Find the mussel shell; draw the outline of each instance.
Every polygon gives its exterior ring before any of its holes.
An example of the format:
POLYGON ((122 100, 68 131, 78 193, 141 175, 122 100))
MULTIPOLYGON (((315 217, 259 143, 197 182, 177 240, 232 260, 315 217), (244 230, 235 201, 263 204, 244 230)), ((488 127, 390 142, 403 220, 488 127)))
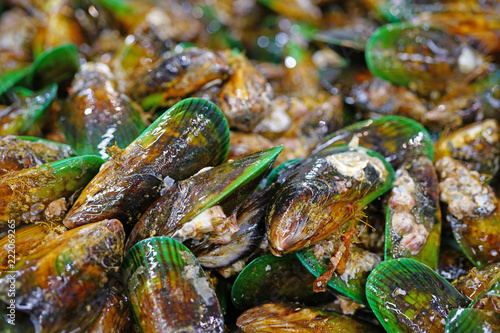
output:
POLYGON ((13 87, 28 76, 31 72, 32 71, 32 67, 30 66, 28 67, 27 67, 10 72, 4 74, 0 76, 0 97, 2 96, 13 87))
POLYGON ((71 331, 77 329, 85 329, 97 315, 104 302, 106 295, 105 290, 109 274, 118 268, 122 260, 125 234, 121 223, 116 220, 108 220, 71 230, 66 232, 47 243, 21 261, 17 263, 12 273, 4 273, 0 278, 1 301, 9 304, 8 291, 11 282, 14 278, 16 286, 15 301, 16 310, 29 313, 38 331, 51 332, 71 331))
POLYGON ((142 239, 154 236, 165 236, 170 237, 185 224, 207 209, 225 200, 223 207, 226 206, 225 212, 228 216, 236 206, 237 208, 255 188, 274 163, 282 148, 281 146, 252 154, 229 161, 221 165, 177 183, 147 209, 134 228, 126 244, 126 250, 142 239))
POLYGON ((461 162, 448 157, 444 157, 435 163, 441 181, 439 185, 441 202, 446 203, 446 218, 450 222, 454 237, 465 255, 478 268, 500 260, 500 200, 489 186, 481 182, 478 173, 469 171, 461 162))
POLYGON ((265 255, 257 258, 250 263, 240 272, 233 285, 231 292, 232 301, 235 307, 241 310, 245 310, 258 305, 266 303, 285 302, 297 302, 312 305, 334 299, 334 297, 330 292, 317 294, 313 292, 313 284, 316 277, 305 268, 294 254, 289 254, 282 257, 276 257, 272 255, 265 255))
POLYGON ((59 91, 64 93, 64 89, 69 86, 80 65, 80 55, 77 47, 73 44, 63 44, 55 47, 40 54, 35 60, 32 65, 32 70, 28 79, 31 85, 35 89, 39 89, 55 82, 59 87, 59 91))
POLYGON ((8 229, 7 222, 14 219, 17 227, 23 223, 31 223, 37 221, 41 221, 42 214, 48 204, 55 200, 62 198, 68 199, 76 192, 84 188, 98 172, 103 160, 96 156, 88 155, 70 158, 18 171, 12 172, 0 177, 0 233, 8 229))
POLYGON ((435 146, 435 157, 436 161, 445 156, 448 156, 463 162, 470 171, 474 170, 480 173, 482 182, 488 182, 498 171, 500 167, 500 144, 499 125, 497 120, 492 119, 488 119, 483 121, 474 123, 459 129, 440 138, 435 146))
POLYGON ((500 279, 500 263, 495 263, 480 269, 473 267, 467 274, 460 277, 454 281, 452 283, 457 290, 470 300, 473 301, 479 297, 483 292, 495 287, 495 283, 500 279))
POLYGON ((23 226, 15 229, 14 237, 10 237, 7 235, 0 239, 0 249, 5 250, 0 253, 0 274, 6 271, 9 271, 9 263, 22 261, 27 256, 31 253, 35 252, 38 248, 67 230, 66 228, 60 225, 56 225, 51 223, 41 223, 37 224, 23 226), (15 252, 14 259, 11 255, 15 252))
POLYGON ((468 309, 453 309, 449 314, 446 324, 445 333, 463 333, 486 332, 500 332, 500 312, 488 311, 476 309, 468 309))
MULTIPOLYGON (((365 287, 367 278, 370 272, 369 270, 361 269, 356 269, 354 266, 352 270, 355 274, 345 274, 348 276, 341 275, 336 272, 332 274, 332 278, 328 282, 328 287, 329 287, 353 299, 358 302, 368 306, 368 303, 365 294, 365 287)), ((310 247, 296 252, 297 256, 308 271, 316 277, 319 277, 331 268, 329 261, 329 259, 319 258, 315 256, 313 248, 310 247)), ((355 244, 351 244, 350 248, 347 250, 351 252, 351 257, 358 254, 364 259, 366 255, 370 254, 361 249, 356 247, 355 244)), ((380 262, 380 257, 372 255, 370 265, 372 267, 380 262)), ((346 264, 349 265, 365 265, 369 263, 365 261, 364 263, 356 262, 346 264)))
POLYGON ((407 86, 411 89, 427 95, 433 91, 444 92, 451 81, 456 82, 464 81, 473 74, 476 76, 481 73, 481 67, 485 62, 482 55, 465 44, 461 43, 458 38, 434 27, 418 26, 405 23, 395 23, 382 26, 373 33, 367 43, 365 56, 368 67, 373 74, 383 79, 399 85, 407 86), (464 64, 463 60, 464 55, 469 56, 472 60, 464 64))
POLYGON ((20 92, 15 98, 14 103, 0 111, 0 135, 19 134, 24 134, 30 131, 36 131, 41 123, 44 119, 47 113, 47 108, 54 98, 57 91, 57 85, 53 84, 35 92, 19 87, 14 88, 16 92, 20 92))
POLYGON ((255 192, 241 204, 236 213, 236 218, 239 229, 233 236, 230 242, 226 244, 211 244, 205 247, 201 246, 192 249, 198 261, 203 267, 210 268, 217 268, 227 266, 237 261, 250 255, 260 244, 265 234, 265 225, 264 218, 271 190, 269 187, 255 192))
POLYGON ((441 212, 439 204, 438 180, 435 168, 431 160, 425 156, 421 156, 413 160, 405 161, 396 173, 396 179, 387 208, 385 232, 385 259, 402 258, 410 258, 422 262, 433 269, 437 269, 441 235, 441 212), (410 223, 404 224, 409 219, 410 223), (402 219, 396 219, 399 215, 402 219), (410 240, 405 241, 405 237, 410 240))
MULTIPOLYGON (((340 145, 331 147, 311 156, 294 166, 279 178, 276 185, 276 190, 271 199, 266 217, 269 244, 273 253, 279 255, 292 252, 311 245, 320 241, 335 231, 351 218, 366 205, 389 189, 394 179, 394 171, 389 163, 379 154, 363 147, 350 148, 346 145, 340 145), (359 160, 356 166, 344 164, 352 161, 345 161, 335 164, 330 161, 338 155, 349 159, 351 155, 364 157, 365 166, 359 160), (359 180, 351 175, 347 175, 357 169, 363 175, 359 180), (372 163, 377 161, 379 166, 375 167, 372 163), (337 169, 346 167, 343 171, 337 169)), ((357 163, 354 157, 352 163, 357 163)))
POLYGON ((216 296, 207 277, 191 252, 181 243, 166 237, 153 237, 137 243, 126 255, 122 271, 125 286, 136 322, 142 332, 168 332, 172 331, 207 332, 223 332, 224 325, 221 310, 216 296))
POLYGON ((125 148, 141 134, 146 127, 141 118, 139 111, 134 106, 132 101, 124 94, 118 90, 118 85, 108 66, 102 63, 87 63, 81 66, 74 79, 68 100, 61 112, 60 123, 67 141, 79 155, 95 154, 103 158, 108 158, 106 149, 116 144, 119 148, 125 148))
POLYGON ((273 183, 277 181, 280 176, 290 168, 298 163, 302 161, 303 160, 298 158, 296 159, 289 160, 278 165, 270 172, 266 179, 266 181, 265 186, 269 186, 273 183))
POLYGON ((160 106, 166 106, 169 99, 176 98, 182 98, 201 88, 211 81, 225 79, 230 68, 219 55, 209 50, 194 48, 190 48, 185 51, 174 55, 166 59, 160 59, 153 65, 153 69, 147 72, 138 79, 130 94, 133 99, 141 104, 142 107, 146 110, 160 106))
POLYGON ((132 315, 131 309, 128 303, 124 288, 121 282, 117 277, 113 277, 107 295, 103 308, 91 327, 88 328, 87 333, 127 333, 132 331, 135 322, 132 315))
POLYGON ((360 145, 374 150, 384 156, 387 161, 396 169, 403 161, 414 158, 416 156, 424 155, 433 161, 434 155, 434 144, 428 131, 419 123, 409 118, 398 116, 385 116, 377 119, 372 119, 359 122, 341 129, 331 134, 318 144, 313 153, 319 152, 334 144, 348 143, 355 137, 359 138, 360 145))
POLYGON ((228 151, 229 133, 227 122, 219 109, 212 103, 198 99, 186 99, 169 109, 124 150, 116 153, 105 163, 98 174, 83 191, 66 217, 64 223, 69 229, 87 223, 91 223, 106 218, 119 218, 127 229, 131 229, 141 214, 160 196, 163 180, 167 176, 176 181, 189 177, 204 167, 216 165, 224 161, 228 151))
POLYGON ((380 263, 369 275, 366 286, 366 294, 370 306, 381 323, 388 332, 413 332, 417 331, 428 332, 438 332, 443 330, 448 313, 453 309, 468 306, 468 300, 462 295, 448 282, 427 266, 411 259, 404 258, 400 259, 393 259, 380 263))
POLYGON ((244 333, 268 333, 302 332, 306 333, 327 332, 350 332, 354 333, 375 332, 382 332, 380 328, 351 317, 339 314, 333 311, 310 307, 306 307, 289 304, 271 303, 252 308, 244 312, 237 320, 237 324, 244 333))
POLYGON ((11 171, 15 171, 28 168, 39 165, 71 157, 75 155, 70 146, 60 143, 35 137, 13 136, 0 137, 0 176, 11 171))

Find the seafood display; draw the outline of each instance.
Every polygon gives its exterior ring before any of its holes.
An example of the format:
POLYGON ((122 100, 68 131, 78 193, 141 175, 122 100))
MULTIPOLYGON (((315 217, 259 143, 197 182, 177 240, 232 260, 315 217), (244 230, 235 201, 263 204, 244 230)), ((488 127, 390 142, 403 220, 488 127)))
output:
POLYGON ((5 0, 0 2, 0 332, 385 332, 497 332, 500 327, 500 1, 371 0, 236 0, 5 0))

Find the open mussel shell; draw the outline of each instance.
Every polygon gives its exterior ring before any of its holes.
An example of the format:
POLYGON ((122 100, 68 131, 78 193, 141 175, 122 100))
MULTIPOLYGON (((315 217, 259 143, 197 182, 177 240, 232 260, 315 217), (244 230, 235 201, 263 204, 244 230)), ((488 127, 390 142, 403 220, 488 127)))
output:
POLYGON ((31 223, 42 220, 43 216, 47 216, 49 206, 51 202, 63 198, 69 200, 72 195, 86 186, 99 170, 103 160, 96 156, 86 155, 62 160, 5 174, 0 179, 0 234, 8 229, 7 222, 14 219, 16 227, 24 223, 31 223))
POLYGON ((18 87, 14 87, 14 103, 0 111, 0 135, 19 134, 25 134, 31 131, 36 133, 47 114, 48 107, 55 97, 57 90, 57 84, 52 84, 38 91, 34 92, 24 88, 18 87))
POLYGON ((467 309, 453 309, 449 314, 445 329, 445 333, 463 333, 486 332, 500 332, 500 313, 496 311, 490 311, 466 308, 467 309))
POLYGON ((12 281, 16 284, 15 301, 16 311, 29 313, 38 332, 55 332, 79 330, 83 330, 88 327, 99 312, 106 298, 106 285, 110 275, 117 270, 122 261, 125 234, 121 223, 116 220, 108 220, 68 231, 50 241, 15 265, 11 273, 7 272, 1 275, 0 279, 1 301, 9 305, 11 300, 7 295, 12 281))
POLYGON ((142 332, 168 332, 172 331, 207 332, 223 332, 224 327, 222 313, 216 296, 207 277, 191 252, 181 243, 166 237, 152 237, 137 243, 126 255, 122 269, 125 286, 136 322, 142 332))
POLYGON ((106 161, 98 174, 83 191, 66 217, 64 223, 69 229, 86 223, 90 223, 106 218, 119 218, 127 229, 131 229, 148 206, 160 197, 164 179, 168 177, 176 181, 188 178, 204 167, 217 165, 224 161, 228 152, 229 130, 226 119, 220 110, 212 102, 191 98, 178 103, 168 110, 152 124, 133 142, 123 150, 117 151, 106 161))
POLYGON ((413 332, 417 331, 430 332, 438 332, 443 331, 448 313, 453 309, 467 306, 469 301, 448 282, 427 266, 411 259, 403 258, 401 259, 393 259, 380 263, 369 275, 366 286, 366 294, 370 306, 380 322, 388 332, 413 332))
POLYGON ((72 80, 80 65, 80 57, 78 49, 74 44, 65 44, 53 48, 42 53, 36 58, 32 65, 32 70, 28 79, 31 85, 36 90, 53 83, 57 83, 61 91, 70 85, 72 80))
POLYGON ((271 199, 266 217, 269 244, 272 252, 277 255, 281 255, 301 249, 316 243, 325 238, 343 225, 365 206, 390 188, 394 179, 394 171, 390 164, 378 153, 363 147, 351 148, 346 145, 340 145, 331 147, 312 155, 294 166, 280 177, 276 184, 276 190, 271 199))
POLYGON ((107 65, 103 63, 88 63, 81 66, 74 79, 68 99, 61 112, 60 123, 67 141, 79 155, 95 154, 104 158, 108 157, 107 149, 116 144, 120 148, 125 148, 141 134, 146 127, 138 110, 130 99, 118 89, 118 84, 107 65))
POLYGON ((412 159, 416 156, 424 155, 433 160, 434 156, 434 144, 428 131, 419 123, 409 118, 398 116, 385 116, 379 118, 362 121, 343 128, 326 137, 323 141, 318 144, 313 153, 321 151, 332 145, 348 143, 354 138, 359 138, 359 145, 369 148, 376 151, 385 157, 386 161, 396 168, 405 160, 412 159))
POLYGON ((385 259, 400 258, 409 258, 414 259, 427 265, 433 269, 437 269, 441 235, 441 213, 439 203, 438 180, 435 168, 432 161, 427 156, 421 156, 415 159, 406 161, 396 172, 396 177, 391 194, 388 200, 385 233, 385 259))
POLYGON ((173 185, 165 194, 149 207, 137 223, 127 242, 126 250, 142 239, 154 236, 167 236, 183 241, 187 239, 182 236, 189 229, 196 228, 197 223, 189 223, 203 212, 220 203, 225 208, 225 215, 230 215, 233 209, 239 205, 255 188, 272 166, 283 147, 279 146, 232 160, 173 185))
POLYGON ((232 301, 236 308, 243 310, 265 303, 284 302, 298 302, 311 305, 335 299, 331 293, 326 293, 318 294, 313 292, 313 284, 316 277, 309 272, 301 263, 293 253, 282 257, 276 257, 272 255, 265 255, 257 258, 250 263, 240 272, 233 285, 231 292, 232 301))
MULTIPOLYGON (((347 263, 346 271, 342 274, 334 273, 328 283, 329 287, 351 298, 358 302, 368 306, 368 304, 365 293, 365 289, 366 281, 371 269, 380 262, 380 257, 368 251, 359 248, 352 244, 349 249, 351 258, 347 263)), ((315 277, 319 277, 326 272, 331 269, 330 260, 327 258, 319 258, 315 255, 313 246, 296 252, 295 253, 302 263, 315 277)))
POLYGON ((16 171, 47 163, 53 162, 74 156, 74 154, 70 146, 61 143, 35 137, 19 136, 8 135, 0 138, 0 176, 11 171, 16 171))
POLYGON ((270 303, 254 307, 241 314, 237 321, 237 325, 243 332, 248 333, 304 332, 305 333, 328 332, 347 332, 358 333, 372 332, 377 333, 383 330, 373 325, 359 320, 352 317, 340 314, 330 310, 323 310, 319 308, 300 306, 293 304, 270 303))

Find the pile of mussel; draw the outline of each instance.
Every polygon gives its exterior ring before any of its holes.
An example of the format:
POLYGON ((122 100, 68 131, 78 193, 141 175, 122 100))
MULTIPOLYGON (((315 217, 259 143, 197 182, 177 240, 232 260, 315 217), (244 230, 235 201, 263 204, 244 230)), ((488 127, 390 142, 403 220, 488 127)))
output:
POLYGON ((500 332, 500 118, 500 1, 370 0, 162 0, 4 0, 0 4, 0 332, 396 332, 500 332))

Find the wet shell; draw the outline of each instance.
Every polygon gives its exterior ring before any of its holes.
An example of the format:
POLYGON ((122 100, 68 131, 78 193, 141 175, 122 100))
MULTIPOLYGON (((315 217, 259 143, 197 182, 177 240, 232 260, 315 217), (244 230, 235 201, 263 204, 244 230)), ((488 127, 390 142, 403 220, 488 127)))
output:
POLYGON ((468 302, 453 286, 427 266, 411 259, 394 259, 382 262, 371 272, 366 285, 368 302, 380 322, 388 332, 442 332, 449 312, 453 309, 467 306, 468 302))
POLYGON ((85 329, 98 314, 104 302, 106 295, 106 285, 110 274, 118 268, 123 258, 123 249, 125 234, 121 223, 116 220, 108 220, 68 231, 48 242, 15 266, 14 273, 3 274, 0 279, 1 301, 10 303, 7 294, 12 277, 18 286, 16 289, 15 304, 17 311, 29 313, 39 332, 59 332, 85 329))
POLYGON ((276 185, 276 191, 272 197, 266 217, 266 224, 270 246, 273 253, 279 255, 292 252, 311 245, 323 239, 339 228, 370 202, 383 193, 390 187, 394 178, 394 172, 392 168, 378 153, 362 147, 350 148, 345 145, 331 147, 313 155, 292 167, 279 178, 276 185))
POLYGON ((102 63, 89 63, 81 66, 74 79, 69 97, 61 113, 60 122, 67 141, 79 155, 94 154, 104 158, 108 157, 107 149, 116 144, 120 148, 125 148, 142 133, 146 127, 142 120, 139 112, 134 106, 132 101, 124 94, 119 91, 117 83, 108 66, 102 63))
POLYGON ((229 131, 226 120, 218 108, 212 103, 198 99, 188 99, 177 104, 168 110, 159 118, 140 136, 125 149, 116 153, 103 166, 98 174, 82 192, 64 220, 64 224, 70 228, 108 218, 119 218, 127 229, 131 229, 141 215, 160 195, 165 176, 177 181, 189 177, 204 167, 216 165, 224 161, 228 151, 229 131))
POLYGON ((216 296, 207 277, 191 252, 180 243, 169 238, 163 237, 154 237, 139 242, 130 250, 125 258, 123 269, 123 278, 131 307, 140 330, 144 332, 177 332, 184 331, 204 333, 213 332, 223 332, 224 325, 221 310, 216 296))

